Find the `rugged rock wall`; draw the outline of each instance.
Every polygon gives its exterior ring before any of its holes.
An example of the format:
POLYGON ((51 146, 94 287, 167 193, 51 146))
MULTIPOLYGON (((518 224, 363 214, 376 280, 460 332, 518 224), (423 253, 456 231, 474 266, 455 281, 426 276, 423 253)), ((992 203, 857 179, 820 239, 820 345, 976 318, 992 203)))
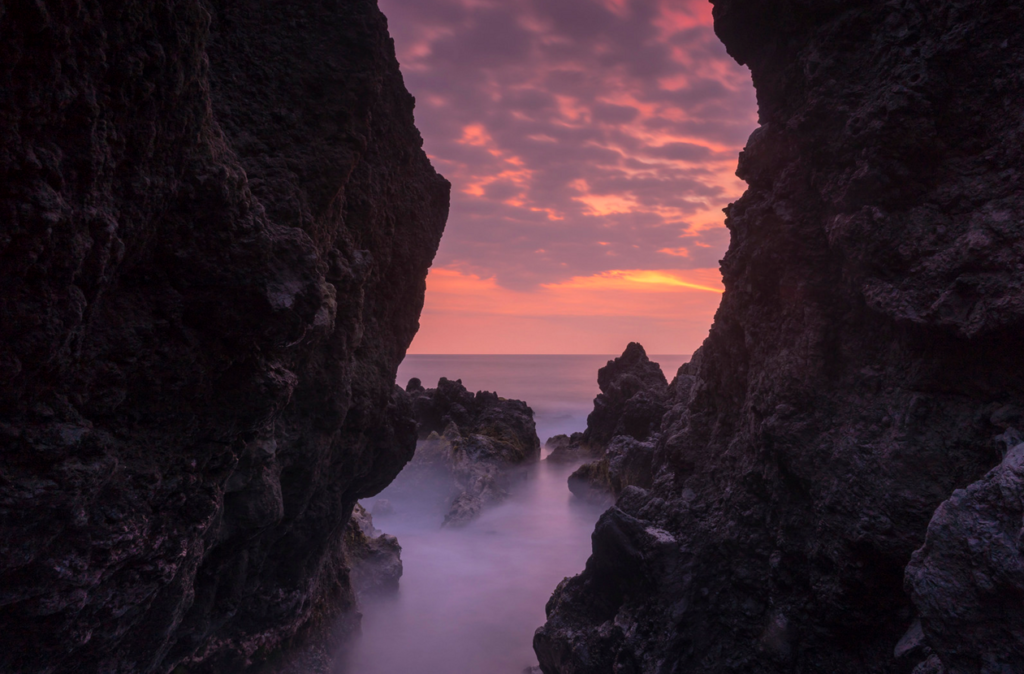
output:
POLYGON ((394 387, 395 370, 416 330, 426 275, 446 219, 449 186, 431 167, 423 150, 383 17, 372 0, 303 1, 141 0, 131 2, 0 0, 0 584, 0 670, 7 672, 90 672, 239 671, 327 624, 353 600, 342 551, 342 533, 356 499, 382 489, 414 453, 415 424, 406 395, 394 387))
MULTIPOLYGON (((941 670, 961 672, 1020 671, 1020 662, 1007 658, 1017 633, 1004 631, 992 666, 983 670, 984 629, 947 640, 956 629, 939 624, 957 610, 922 602, 916 609, 904 587, 904 571, 940 503, 999 463, 1024 405, 1024 291, 1024 173, 1024 41, 1021 3, 973 0, 831 2, 714 0, 715 28, 734 58, 750 66, 758 94, 761 125, 740 157, 738 173, 751 187, 727 212, 732 244, 722 264, 726 291, 689 394, 677 397, 663 419, 651 489, 628 487, 594 529, 594 552, 583 574, 560 585, 534 642, 544 672, 820 672, 857 674, 941 670), (920 612, 924 647, 894 649, 920 612)), ((1020 532, 1019 504, 998 503, 992 495, 1001 481, 1016 479, 1016 463, 950 501, 940 514, 907 582, 916 599, 930 600, 919 576, 968 553, 945 535, 955 520, 961 532, 1020 532)), ((980 577, 950 570, 945 596, 971 599, 970 608, 997 606, 986 578, 1020 589, 1015 548, 990 535, 977 538, 1010 555, 984 563, 980 577)))

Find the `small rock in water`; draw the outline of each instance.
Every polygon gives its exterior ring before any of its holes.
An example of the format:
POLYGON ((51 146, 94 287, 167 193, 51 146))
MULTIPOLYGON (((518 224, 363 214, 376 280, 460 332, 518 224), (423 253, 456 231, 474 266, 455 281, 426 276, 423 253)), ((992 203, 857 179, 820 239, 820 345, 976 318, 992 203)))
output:
POLYGON ((592 452, 583 443, 583 433, 575 432, 570 436, 559 434, 548 439, 544 444, 551 452, 545 459, 552 463, 570 463, 593 458, 592 452))
POLYGON ((584 501, 594 503, 607 503, 613 500, 613 492, 607 459, 584 464, 569 476, 568 481, 569 490, 578 498, 584 501))

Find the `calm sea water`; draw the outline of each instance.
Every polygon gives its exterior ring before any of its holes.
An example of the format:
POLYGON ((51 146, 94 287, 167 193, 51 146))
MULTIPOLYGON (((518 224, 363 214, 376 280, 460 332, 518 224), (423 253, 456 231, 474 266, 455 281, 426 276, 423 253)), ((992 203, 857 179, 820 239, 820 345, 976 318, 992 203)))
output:
MULTIPOLYGON (((337 674, 516 674, 537 663, 532 648, 532 633, 545 621, 544 606, 558 582, 581 571, 590 552, 590 534, 602 509, 576 501, 567 489, 566 479, 576 466, 555 466, 543 461, 533 467, 507 501, 484 512, 476 521, 461 529, 441 529, 443 513, 430 506, 415 507, 392 496, 393 514, 374 514, 374 526, 399 538, 405 570, 397 594, 364 601, 362 636, 348 660, 337 664, 337 674)), ((597 390, 597 371, 611 356, 409 356, 398 370, 400 385, 417 376, 428 388, 436 385, 438 378, 461 379, 469 390, 493 390, 503 397, 523 399, 534 409, 540 438, 583 430, 597 390)), ((653 357, 670 378, 688 356, 653 357)), ((377 500, 390 498, 388 490, 362 503, 372 511, 377 500)))

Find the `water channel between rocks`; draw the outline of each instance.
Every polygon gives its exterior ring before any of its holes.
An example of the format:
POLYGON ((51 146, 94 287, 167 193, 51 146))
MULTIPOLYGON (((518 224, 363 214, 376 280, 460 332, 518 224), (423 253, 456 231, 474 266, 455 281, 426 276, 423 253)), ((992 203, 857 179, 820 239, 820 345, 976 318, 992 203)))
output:
MULTIPOLYGON (((479 518, 463 528, 441 528, 442 512, 418 503, 394 497, 387 491, 362 503, 372 512, 378 499, 389 499, 395 511, 373 514, 375 527, 399 538, 405 570, 397 594, 362 599, 362 635, 346 662, 338 664, 338 674, 517 674, 537 663, 532 648, 532 633, 545 621, 544 605, 561 579, 581 572, 590 553, 590 535, 602 508, 580 502, 569 493, 565 479, 577 466, 553 465, 543 461, 528 468, 506 502, 484 511, 479 518)), ((399 384, 418 376, 426 386, 434 386, 440 376, 462 380, 469 390, 493 390, 503 397, 523 399, 534 409, 540 440, 555 434, 583 430, 597 390, 597 371, 610 357, 601 356, 409 356, 399 370, 399 384)), ((670 380, 687 356, 654 357, 670 380)))

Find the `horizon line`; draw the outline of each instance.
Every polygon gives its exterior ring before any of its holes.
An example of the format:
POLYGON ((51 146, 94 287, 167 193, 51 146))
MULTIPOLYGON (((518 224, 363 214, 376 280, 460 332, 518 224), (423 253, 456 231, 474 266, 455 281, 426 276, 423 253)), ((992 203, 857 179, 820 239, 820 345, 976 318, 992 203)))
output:
MULTIPOLYGON (((405 357, 412 356, 605 356, 612 355, 617 358, 623 354, 597 353, 407 353, 405 357)), ((662 353, 648 354, 648 357, 659 356, 670 356, 674 357, 683 356, 692 356, 692 353, 680 353, 676 354, 662 353)))

